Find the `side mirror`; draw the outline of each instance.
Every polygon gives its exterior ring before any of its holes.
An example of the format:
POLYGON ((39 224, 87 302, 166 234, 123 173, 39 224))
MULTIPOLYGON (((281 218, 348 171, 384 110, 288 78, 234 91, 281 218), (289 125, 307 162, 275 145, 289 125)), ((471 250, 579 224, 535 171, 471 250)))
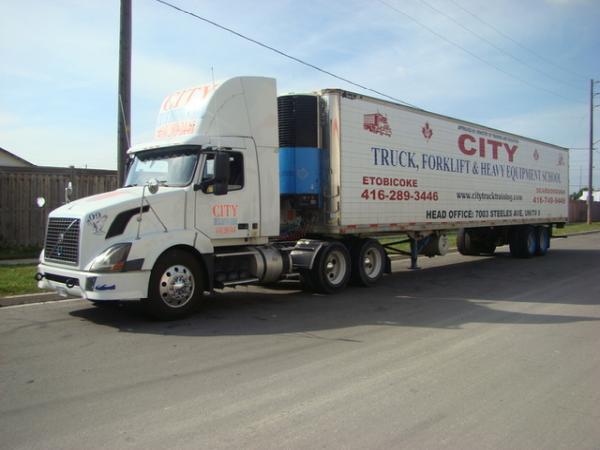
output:
POLYGON ((213 191, 214 195, 225 195, 228 193, 228 189, 230 173, 230 166, 229 155, 224 152, 217 152, 215 156, 214 176, 213 191))
POLYGON ((148 190, 151 194, 155 194, 158 192, 159 188, 159 181, 155 178, 153 178, 149 180, 148 179, 147 184, 148 190))

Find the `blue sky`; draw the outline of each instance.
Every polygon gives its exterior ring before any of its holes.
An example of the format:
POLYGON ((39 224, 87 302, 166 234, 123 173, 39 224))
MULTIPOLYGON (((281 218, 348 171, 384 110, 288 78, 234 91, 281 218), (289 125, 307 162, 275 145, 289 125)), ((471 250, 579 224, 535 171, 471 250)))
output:
MULTIPOLYGON (((494 2, 469 0, 379 0, 227 1, 171 0, 175 4, 351 80, 429 110, 567 147, 587 147, 589 128, 589 78, 600 79, 600 0, 499 0, 494 2)), ((95 0, 13 1, 4 2, 0 25, 0 146, 38 165, 116 169, 117 74, 119 2, 95 0)), ((333 86, 360 92, 357 88, 284 58, 212 26, 175 11, 152 0, 133 0, 132 143, 150 140, 159 104, 167 93, 211 81, 211 67, 217 80, 239 75, 259 75, 276 77, 279 92, 305 92, 333 86)), ((587 150, 571 150, 571 191, 587 184, 587 150)), ((600 151, 596 155, 595 184, 600 182, 600 151)), ((600 124, 600 108, 596 108, 596 124, 600 124)), ((600 138, 600 125, 595 125, 596 140, 600 138)))

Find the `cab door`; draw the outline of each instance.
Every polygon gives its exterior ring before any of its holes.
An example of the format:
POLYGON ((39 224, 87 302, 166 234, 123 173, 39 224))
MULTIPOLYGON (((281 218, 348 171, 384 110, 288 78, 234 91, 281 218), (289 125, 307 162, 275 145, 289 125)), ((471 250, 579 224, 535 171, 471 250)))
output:
MULTIPOLYGON (((195 228, 213 240, 222 240, 221 245, 227 245, 227 239, 234 240, 248 238, 255 235, 259 227, 260 209, 258 170, 255 147, 252 141, 245 140, 246 147, 238 148, 222 149, 229 157, 229 179, 227 193, 223 195, 215 195, 213 185, 208 184, 214 176, 215 158, 216 152, 207 152, 204 156, 200 179, 200 186, 207 185, 195 192, 195 228)), ((233 241, 231 245, 240 243, 233 241)))

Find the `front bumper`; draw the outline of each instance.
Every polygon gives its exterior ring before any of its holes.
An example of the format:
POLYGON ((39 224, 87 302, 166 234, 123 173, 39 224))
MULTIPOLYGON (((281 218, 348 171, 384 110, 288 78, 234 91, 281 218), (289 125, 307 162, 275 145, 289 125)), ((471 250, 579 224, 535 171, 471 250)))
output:
POLYGON ((82 271, 41 263, 38 267, 38 272, 42 277, 38 282, 38 287, 42 289, 51 289, 64 296, 71 295, 94 301, 113 300, 139 300, 147 297, 147 293, 150 271, 135 271, 112 273, 97 273, 82 271))

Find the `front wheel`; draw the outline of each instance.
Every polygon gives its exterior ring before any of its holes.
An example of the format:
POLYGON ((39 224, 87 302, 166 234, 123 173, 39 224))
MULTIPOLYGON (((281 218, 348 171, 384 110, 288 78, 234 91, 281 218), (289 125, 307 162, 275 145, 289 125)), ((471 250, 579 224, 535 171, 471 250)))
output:
POLYGON ((310 285, 318 292, 326 294, 332 294, 341 291, 347 284, 350 277, 350 256, 345 246, 338 242, 332 242, 321 248, 310 272, 310 285))
POLYGON ((161 320, 172 320, 182 318, 190 314, 201 301, 204 288, 204 282, 200 264, 190 253, 180 249, 172 249, 164 253, 155 264, 150 277, 148 297, 144 302, 147 311, 153 316, 161 320))

